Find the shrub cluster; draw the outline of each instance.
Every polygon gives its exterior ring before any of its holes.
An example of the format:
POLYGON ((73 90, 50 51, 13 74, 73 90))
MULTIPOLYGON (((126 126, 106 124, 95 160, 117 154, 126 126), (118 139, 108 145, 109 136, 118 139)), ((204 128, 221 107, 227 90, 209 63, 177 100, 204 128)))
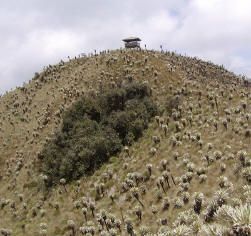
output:
POLYGON ((83 175, 90 174, 108 160, 110 156, 117 154, 121 150, 123 145, 130 145, 137 139, 142 136, 143 130, 147 128, 150 120, 157 112, 157 108, 152 99, 150 89, 147 85, 140 83, 131 83, 120 88, 110 89, 99 95, 95 100, 89 97, 84 96, 78 101, 64 114, 62 127, 56 134, 54 138, 46 144, 41 154, 42 158, 42 170, 48 177, 48 187, 58 182, 62 177, 69 181, 76 179, 83 175))

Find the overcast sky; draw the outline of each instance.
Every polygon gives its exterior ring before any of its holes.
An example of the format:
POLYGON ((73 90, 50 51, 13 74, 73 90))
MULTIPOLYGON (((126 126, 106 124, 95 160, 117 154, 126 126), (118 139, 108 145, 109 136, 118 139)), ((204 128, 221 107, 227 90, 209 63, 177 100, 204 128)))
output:
POLYGON ((14 0, 1 1, 0 16, 0 93, 20 85, 32 78, 34 72, 42 70, 43 66, 55 63, 70 56, 91 52, 95 49, 99 50, 119 48, 123 46, 121 39, 128 36, 138 36, 142 38, 142 44, 146 44, 149 49, 159 49, 159 45, 163 45, 164 49, 174 51, 212 61, 219 64, 224 64, 228 69, 251 77, 251 0, 138 0, 14 0))

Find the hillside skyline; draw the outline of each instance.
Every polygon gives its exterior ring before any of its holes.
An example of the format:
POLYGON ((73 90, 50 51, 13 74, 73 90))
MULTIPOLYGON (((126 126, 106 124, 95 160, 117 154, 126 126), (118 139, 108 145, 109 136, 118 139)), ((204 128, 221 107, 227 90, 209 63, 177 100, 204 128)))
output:
POLYGON ((146 44, 148 49, 159 50, 160 44, 166 50, 197 57, 218 64, 223 64, 228 70, 251 77, 251 50, 249 42, 251 38, 251 34, 247 30, 251 22, 251 17, 249 13, 251 8, 251 2, 246 0, 237 2, 232 0, 228 1, 224 0, 207 2, 195 0, 189 1, 158 0, 154 2, 136 1, 118 2, 110 0, 104 4, 98 0, 82 2, 78 0, 73 3, 65 1, 54 1, 53 3, 46 1, 36 0, 38 1, 10 1, 3 3, 0 12, 1 18, 0 31, 2 36, 0 40, 1 49, 0 68, 0 95, 6 91, 21 85, 31 79, 35 72, 41 71, 46 65, 58 63, 61 59, 66 60, 68 56, 72 57, 82 53, 86 53, 108 49, 113 49, 123 47, 122 38, 134 35, 142 38, 142 45, 146 44))

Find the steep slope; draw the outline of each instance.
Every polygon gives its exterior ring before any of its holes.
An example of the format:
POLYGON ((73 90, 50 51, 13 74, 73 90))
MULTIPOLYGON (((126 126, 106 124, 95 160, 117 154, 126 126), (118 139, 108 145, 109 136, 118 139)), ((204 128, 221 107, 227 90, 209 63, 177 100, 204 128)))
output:
POLYGON ((101 228, 110 235, 127 235, 131 228, 138 235, 144 235, 144 229, 154 233, 162 229, 171 233, 165 235, 206 235, 207 229, 203 228, 206 223, 213 224, 217 221, 214 212, 222 205, 241 206, 247 203, 250 210, 250 186, 251 172, 250 168, 251 142, 251 102, 250 87, 244 86, 243 80, 221 67, 193 58, 184 57, 173 53, 164 53, 149 51, 118 50, 86 58, 80 58, 48 67, 26 85, 4 95, 0 100, 0 138, 1 144, 0 171, 0 228, 13 230, 11 235, 81 235, 81 231, 95 230, 95 235, 100 235, 101 228), (116 157, 112 157, 109 162, 91 176, 87 176, 65 186, 57 186, 47 195, 39 171, 39 154, 46 143, 60 127, 63 112, 83 94, 95 98, 105 85, 114 88, 125 82, 133 80, 147 82, 152 89, 153 97, 162 112, 152 123, 141 139, 116 157), (170 231, 175 228, 181 232, 170 231), (188 213, 180 214, 190 209, 188 213))

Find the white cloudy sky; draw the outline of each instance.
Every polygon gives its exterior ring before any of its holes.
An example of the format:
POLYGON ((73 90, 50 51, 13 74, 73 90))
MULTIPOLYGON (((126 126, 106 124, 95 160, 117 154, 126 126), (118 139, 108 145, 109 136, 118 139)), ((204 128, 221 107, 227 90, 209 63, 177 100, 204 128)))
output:
POLYGON ((39 71, 46 65, 55 63, 68 56, 74 56, 84 52, 91 52, 95 49, 99 50, 103 49, 116 48, 123 46, 121 39, 130 35, 140 36, 149 49, 159 49, 159 45, 163 45, 164 49, 177 51, 187 55, 196 56, 220 64, 224 64, 228 69, 251 77, 251 0, 136 0, 17 0, 1 1, 0 13, 0 94, 32 78, 34 72, 39 71))

